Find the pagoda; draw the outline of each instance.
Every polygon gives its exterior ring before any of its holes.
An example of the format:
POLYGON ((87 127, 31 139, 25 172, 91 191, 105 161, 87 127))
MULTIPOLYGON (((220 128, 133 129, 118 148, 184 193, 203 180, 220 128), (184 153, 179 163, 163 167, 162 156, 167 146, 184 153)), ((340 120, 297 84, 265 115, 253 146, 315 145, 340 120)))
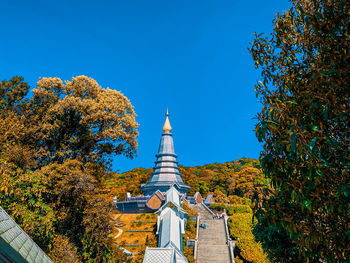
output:
POLYGON ((162 192, 167 192, 173 185, 182 195, 187 196, 187 192, 189 191, 190 187, 183 182, 178 166, 178 162, 176 161, 177 155, 175 154, 174 147, 173 139, 171 131, 172 130, 169 119, 169 114, 167 108, 166 115, 166 119, 163 128, 163 133, 161 138, 158 152, 156 155, 156 160, 155 164, 151 178, 147 184, 141 186, 141 190, 143 191, 146 196, 154 193, 158 190, 162 192))

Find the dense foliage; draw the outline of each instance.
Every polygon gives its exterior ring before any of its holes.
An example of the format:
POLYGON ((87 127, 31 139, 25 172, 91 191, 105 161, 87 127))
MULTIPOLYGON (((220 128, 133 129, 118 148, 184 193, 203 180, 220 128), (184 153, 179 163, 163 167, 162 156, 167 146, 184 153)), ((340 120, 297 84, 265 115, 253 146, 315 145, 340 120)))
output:
MULTIPOLYGON (((266 187, 269 182, 265 178, 260 169, 260 165, 258 160, 246 158, 242 158, 235 161, 222 164, 218 163, 203 165, 205 166, 187 167, 180 166, 180 170, 184 182, 191 187, 188 195, 193 195, 199 191, 204 198, 209 194, 213 194, 218 202, 228 203, 237 198, 237 196, 241 197, 252 198, 254 194, 262 195, 262 189, 266 187)), ((127 191, 134 195, 142 195, 140 188, 141 184, 146 184, 149 180, 153 169, 137 168, 121 174, 114 173, 110 173, 109 177, 106 181, 106 185, 113 191, 114 195, 118 197, 118 200, 124 200, 127 191)))
MULTIPOLYGON (((224 208, 233 220, 241 220, 240 225, 230 224, 234 238, 241 238, 237 245, 237 260, 247 260, 244 262, 268 262, 266 255, 263 251, 260 244, 254 240, 253 229, 254 225, 252 221, 253 216, 252 209, 250 208, 252 196, 257 196, 262 197, 263 190, 268 187, 269 182, 261 172, 259 161, 254 159, 242 158, 235 161, 229 162, 223 164, 217 163, 193 167, 186 167, 180 166, 180 170, 184 182, 189 185, 191 189, 188 194, 192 196, 197 192, 200 192, 203 198, 212 193, 217 203, 210 207, 218 212, 223 212, 224 208), (237 230, 240 232, 241 227, 247 230, 248 235, 236 235, 237 230), (240 218, 242 214, 244 218, 240 218)), ((144 194, 140 190, 140 185, 148 182, 153 169, 137 168, 121 174, 114 173, 110 173, 105 182, 106 187, 121 201, 125 198, 126 192, 130 192, 133 195, 140 195, 144 194)), ((194 233, 193 222, 188 222, 185 237, 194 239, 194 233)), ((183 202, 183 208, 191 215, 197 214, 189 208, 186 202, 183 202)), ((191 250, 185 246, 185 253, 189 260, 193 260, 191 250)))
POLYGON ((236 262, 241 262, 266 263, 270 262, 260 243, 256 242, 253 233, 253 229, 254 225, 252 219, 252 213, 242 212, 238 212, 230 216, 230 220, 228 224, 230 233, 236 241, 236 262))
POLYGON ((0 204, 55 262, 116 262, 126 259, 124 255, 112 242, 108 235, 112 232, 111 207, 111 194, 102 186, 109 163, 109 156, 113 154, 123 154, 129 157, 134 155, 137 145, 136 137, 138 125, 135 120, 136 116, 128 99, 119 92, 101 88, 94 79, 80 76, 64 83, 59 78, 43 78, 39 80, 32 96, 28 97, 29 85, 20 77, 15 77, 8 81, 1 81, 0 89, 0 204))
POLYGON ((295 261, 345 262, 350 256, 350 190, 349 186, 350 180, 349 172, 350 164, 350 51, 350 2, 345 0, 291 0, 292 7, 282 14, 275 16, 273 33, 268 37, 257 35, 250 50, 256 66, 260 67, 262 80, 256 85, 256 91, 263 105, 262 111, 257 116, 259 122, 256 127, 256 134, 264 149, 261 156, 262 169, 272 183, 273 188, 268 192, 262 202, 258 200, 257 205, 262 204, 258 217, 267 230, 262 239, 276 261, 288 262, 293 256, 295 261), (289 256, 280 253, 285 247, 290 247, 289 256), (270 234, 277 233, 276 238, 281 238, 274 243, 270 234), (279 249, 270 246, 277 243, 281 245, 279 249), (295 247, 300 247, 299 253, 295 254, 295 247))

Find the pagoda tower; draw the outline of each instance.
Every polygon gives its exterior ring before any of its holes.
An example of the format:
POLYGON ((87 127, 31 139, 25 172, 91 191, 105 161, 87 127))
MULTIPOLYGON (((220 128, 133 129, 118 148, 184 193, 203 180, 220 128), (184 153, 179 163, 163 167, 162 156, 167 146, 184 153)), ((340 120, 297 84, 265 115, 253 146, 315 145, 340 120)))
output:
POLYGON ((163 128, 163 132, 160 143, 159 147, 158 154, 156 154, 156 160, 155 164, 151 178, 147 184, 141 186, 141 190, 144 191, 145 195, 151 195, 158 190, 164 193, 170 189, 173 185, 182 195, 183 193, 186 197, 190 187, 183 182, 178 166, 178 162, 176 161, 177 155, 175 154, 174 147, 173 139, 171 131, 172 130, 168 116, 168 108, 166 114, 166 119, 163 128))

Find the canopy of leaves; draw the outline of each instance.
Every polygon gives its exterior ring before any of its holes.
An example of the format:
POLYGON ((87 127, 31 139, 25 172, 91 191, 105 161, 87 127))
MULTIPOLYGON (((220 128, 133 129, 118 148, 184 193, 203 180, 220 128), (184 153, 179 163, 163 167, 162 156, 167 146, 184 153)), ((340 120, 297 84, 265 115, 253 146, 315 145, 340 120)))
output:
POLYGON ((131 104, 127 98, 117 91, 109 89, 102 89, 95 80, 84 76, 80 76, 67 81, 65 86, 59 78, 43 78, 38 81, 37 88, 33 90, 34 95, 30 101, 30 113, 31 121, 39 124, 32 128, 29 132, 36 135, 35 140, 36 147, 44 152, 41 157, 41 163, 49 163, 52 161, 63 162, 67 159, 78 159, 84 162, 90 161, 103 162, 106 155, 117 154, 123 154, 129 157, 133 157, 137 148, 137 140, 136 142, 138 124, 135 120, 136 115, 131 104))
POLYGON ((262 263, 266 263, 270 262, 267 257, 262 248, 261 244, 256 242, 254 236, 252 232, 254 225, 252 222, 252 213, 236 213, 230 216, 230 222, 228 223, 230 234, 232 235, 233 239, 238 240, 236 244, 238 249, 239 249, 239 253, 234 253, 239 256, 246 262, 262 263))
POLYGON ((108 156, 115 154, 122 154, 133 158, 137 148, 137 124, 132 106, 126 97, 119 92, 108 89, 102 89, 95 80, 80 75, 65 84, 58 78, 41 78, 31 98, 26 98, 29 87, 20 76, 0 83, 0 93, 2 97, 0 104, 0 204, 55 262, 118 262, 126 260, 125 255, 119 250, 108 236, 112 233, 113 221, 111 217, 111 193, 102 186, 108 167, 108 156))
POLYGON ((24 82, 22 77, 19 76, 13 77, 8 81, 3 80, 0 84, 0 117, 9 113, 9 111, 16 111, 20 109, 21 108, 20 106, 28 92, 29 88, 28 83, 24 82))
POLYGON ((256 127, 256 134, 264 149, 261 155, 262 168, 267 177, 271 179, 273 190, 266 194, 262 206, 268 225, 286 229, 294 245, 300 247, 300 257, 312 261, 342 262, 349 258, 350 252, 350 190, 349 186, 350 150, 350 53, 350 2, 343 0, 292 0, 292 6, 290 10, 275 17, 273 33, 268 37, 257 35, 250 50, 256 66, 260 67, 262 80, 255 87, 263 105, 262 111, 257 116, 259 122, 256 127))

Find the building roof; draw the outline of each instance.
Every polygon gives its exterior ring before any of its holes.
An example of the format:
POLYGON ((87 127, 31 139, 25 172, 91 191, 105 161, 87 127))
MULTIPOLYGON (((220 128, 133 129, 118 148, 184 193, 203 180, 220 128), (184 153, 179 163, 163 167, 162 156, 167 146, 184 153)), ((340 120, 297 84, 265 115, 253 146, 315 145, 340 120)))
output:
MULTIPOLYGON (((168 263, 186 263, 188 262, 182 251, 182 236, 185 232, 185 218, 187 213, 181 208, 181 197, 186 196, 190 187, 183 183, 176 159, 178 157, 175 153, 170 123, 167 110, 165 123, 163 127, 163 131, 155 165, 151 178, 147 184, 140 188, 148 195, 159 195, 160 199, 166 201, 156 213, 158 214, 157 224, 158 244, 158 248, 146 248, 145 256, 142 263, 156 263, 161 262, 168 263)), ((158 205, 159 202, 155 199, 158 205)))
POLYGON ((10 262, 23 263, 27 262, 32 263, 53 263, 50 259, 30 237, 25 233, 5 211, 0 206, 0 263, 3 256, 10 262))
POLYGON ((172 207, 176 208, 176 210, 183 214, 187 214, 185 210, 181 207, 181 198, 180 194, 176 189, 176 188, 172 186, 164 195, 165 197, 165 202, 159 209, 156 213, 160 214, 161 217, 162 211, 167 207, 172 207))
POLYGON ((174 254, 175 254, 174 248, 170 247, 166 248, 153 248, 147 247, 145 253, 143 261, 143 263, 160 263, 158 262, 167 263, 173 263, 175 258, 174 254))
POLYGON ((171 208, 175 210, 173 211, 177 211, 181 214, 186 215, 189 214, 181 207, 171 202, 166 202, 165 204, 160 207, 157 211, 154 212, 157 214, 161 217, 164 212, 166 208, 171 208))
POLYGON ((169 188, 175 183, 179 185, 179 190, 184 193, 187 193, 190 187, 185 184, 182 179, 176 160, 177 156, 174 150, 174 145, 172 136, 170 123, 168 117, 168 112, 164 126, 164 132, 162 135, 157 155, 156 156, 157 159, 154 166, 152 176, 148 183, 142 186, 141 189, 149 194, 150 194, 150 190, 154 192, 162 187, 169 188))
POLYGON ((175 188, 176 187, 171 187, 165 194, 166 202, 171 202, 179 206, 180 206, 181 199, 180 194, 175 188))
POLYGON ((206 198, 204 202, 205 203, 214 203, 215 201, 215 200, 211 194, 209 194, 206 198), (214 202, 210 201, 212 198, 214 202))
POLYGON ((172 245, 181 251, 181 225, 180 218, 179 218, 174 210, 170 208, 167 208, 161 219, 161 224, 159 236, 159 246, 161 247, 165 247, 169 245, 172 245))
POLYGON ((181 253, 179 251, 175 250, 175 262, 178 263, 188 263, 188 261, 186 257, 181 253))

